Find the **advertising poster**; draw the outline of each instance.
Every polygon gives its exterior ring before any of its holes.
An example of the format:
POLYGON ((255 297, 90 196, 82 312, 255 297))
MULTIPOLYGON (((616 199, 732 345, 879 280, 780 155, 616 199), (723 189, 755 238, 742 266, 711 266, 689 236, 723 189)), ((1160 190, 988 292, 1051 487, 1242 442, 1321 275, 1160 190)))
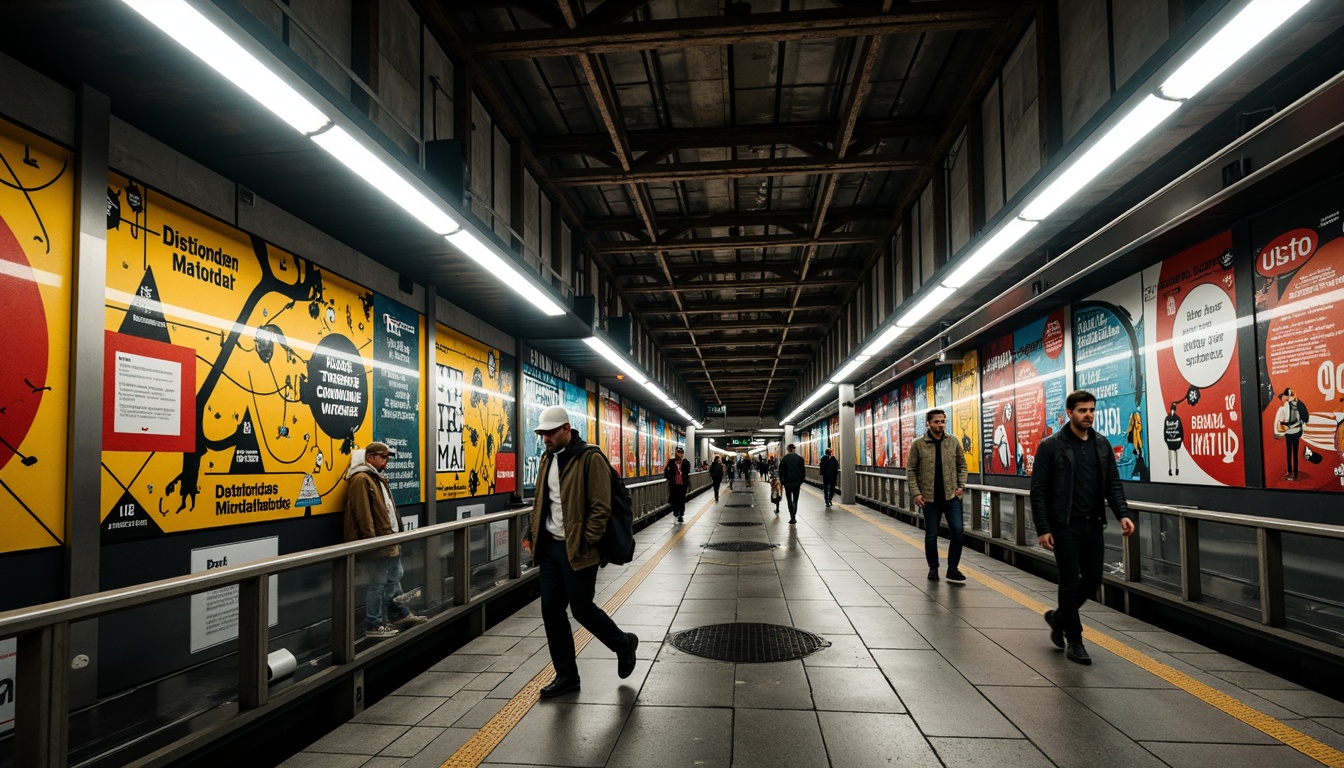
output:
POLYGON ((1013 336, 1007 335, 982 348, 983 366, 981 378, 982 392, 981 414, 982 426, 981 440, 982 472, 990 474, 1017 474, 1017 469, 1013 372, 1013 336))
MULTIPOLYGON (((65 509, 58 500, 65 496, 69 381, 71 286, 73 250, 74 173, 73 152, 0 119, 0 279, 0 293, 6 304, 5 332, 0 335, 0 407, 0 531, 0 554, 57 546, 65 540, 65 509)), ((0 731, 5 716, 0 706, 0 731)))
POLYGON ((963 355, 960 361, 952 366, 952 404, 948 414, 950 431, 960 439, 970 473, 980 473, 981 445, 979 359, 977 351, 969 351, 963 355))
POLYGON ((1143 310, 1143 287, 1141 275, 1134 275, 1074 305, 1072 310, 1075 386, 1096 396, 1097 402, 1094 428, 1108 438, 1116 455, 1121 480, 1144 482, 1149 480, 1149 436, 1144 357, 1145 321, 1143 310))
POLYGON ((894 402, 889 401, 888 393, 883 393, 872 401, 873 415, 872 435, 873 439, 873 465, 880 467, 891 466, 890 431, 893 423, 892 414, 894 402))
POLYGON ((16 710, 15 697, 15 689, 17 678, 17 638, 8 638, 0 641, 0 734, 4 734, 13 730, 16 710))
POLYGON ((667 442, 665 420, 659 417, 655 417, 651 419, 652 437, 652 454, 651 465, 655 473, 661 473, 662 468, 666 466, 667 454, 666 446, 667 442))
POLYGON ((1253 222, 1252 231, 1256 252, 1255 272, 1256 334, 1261 351, 1260 400, 1265 480, 1266 487, 1344 492, 1344 238, 1341 233, 1340 189, 1337 183, 1279 208, 1253 222), (1294 419, 1302 425, 1298 435, 1286 434, 1294 419), (1296 463, 1295 472, 1289 462, 1290 454, 1296 463))
POLYGON ((627 401, 623 401, 621 409, 622 415, 621 423, 622 433, 621 441, 622 447, 622 456, 625 469, 622 477, 629 478, 638 477, 639 469, 637 457, 638 419, 638 406, 627 401))
POLYGON ((585 389, 586 408, 585 411, 587 421, 585 427, 584 440, 592 444, 598 444, 599 436, 598 429, 598 396, 597 392, 585 389))
POLYGON ((914 379, 914 426, 915 438, 923 436, 927 429, 926 414, 933 405, 932 397, 934 393, 933 378, 932 374, 925 374, 914 379))
POLYGON ((1067 425, 1066 400, 1068 392, 1066 348, 1065 311, 1060 309, 1018 330, 1013 336, 1014 350, 1013 355, 1014 405, 1016 436, 1015 454, 1017 475, 1030 475, 1040 442, 1067 425))
MULTIPOLYGON (((523 367, 523 434, 520 442, 523 446, 523 488, 528 491, 535 488, 540 459, 545 450, 542 438, 536 434, 542 412, 545 408, 556 405, 564 406, 570 418, 571 428, 581 433, 583 429, 583 415, 586 411, 586 401, 577 412, 573 407, 579 399, 574 392, 577 388, 553 372, 525 363, 523 367)), ((567 373, 568 369, 553 363, 552 369, 561 369, 561 373, 567 373)), ((534 353, 529 357, 534 361, 540 356, 534 353)), ((578 390, 578 395, 583 395, 582 390, 578 390)))
POLYGON ((618 473, 624 476, 624 469, 622 465, 621 437, 622 429, 621 409, 618 397, 604 387, 599 389, 600 397, 600 413, 599 418, 601 437, 600 447, 618 473))
POLYGON ((655 473, 655 468, 652 462, 651 413, 641 407, 637 426, 638 436, 638 460, 640 464, 640 476, 647 476, 655 473))
POLYGON ((951 425, 950 410, 953 398, 952 393, 952 365, 939 365, 932 374, 933 378, 930 407, 934 407, 944 410, 948 416, 948 430, 951 431, 951 425))
POLYGON ((421 463, 420 451, 422 441, 420 387, 421 316, 406 306, 375 293, 374 300, 374 389, 376 407, 373 415, 374 439, 386 443, 393 451, 384 472, 397 505, 414 504, 423 501, 420 487, 421 463))
POLYGON ((916 387, 914 380, 906 382, 900 386, 900 398, 899 402, 900 410, 900 437, 899 441, 901 449, 901 462, 898 466, 905 466, 909 451, 919 433, 916 423, 915 407, 916 387))
POLYGON ((1224 233, 1143 271, 1145 323, 1148 327, 1146 358, 1149 422, 1162 443, 1149 465, 1152 478, 1181 483, 1244 486, 1246 481, 1237 330, 1240 317, 1250 314, 1236 307, 1234 259, 1231 233, 1224 233))
MULTIPOLYGON (((437 324, 435 340, 436 436, 435 487, 436 499, 447 500, 511 492, 516 489, 516 461, 513 419, 514 407, 515 359, 497 349, 481 343, 441 324, 437 324)), ((537 438, 529 431, 526 436, 537 438)))
POLYGON ((900 386, 894 386, 884 397, 888 406, 887 425, 887 439, 889 455, 888 466, 897 467, 904 467, 906 458, 905 447, 902 443, 901 436, 902 429, 900 405, 900 386))
POLYGON ((863 402, 855 406, 855 442, 858 453, 857 466, 870 466, 872 450, 871 443, 871 433, 868 422, 872 412, 872 402, 863 402))
POLYGON ((108 188, 105 323, 108 338, 105 388, 116 403, 103 451, 102 528, 104 542, 337 512, 342 510, 350 453, 374 439, 371 403, 383 401, 372 371, 385 364, 373 359, 380 320, 374 316, 375 295, 368 290, 114 173, 108 188), (125 364, 155 372, 130 389, 117 383, 125 364), (137 436, 116 430, 117 416, 145 419, 137 436), (175 407, 190 426, 184 436, 169 428, 175 407))

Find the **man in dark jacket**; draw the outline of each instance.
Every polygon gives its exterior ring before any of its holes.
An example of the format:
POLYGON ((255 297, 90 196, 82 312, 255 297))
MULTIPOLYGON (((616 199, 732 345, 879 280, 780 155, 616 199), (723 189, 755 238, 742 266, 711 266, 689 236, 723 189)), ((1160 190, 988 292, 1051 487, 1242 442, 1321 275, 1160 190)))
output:
POLYGON ((539 466, 529 539, 540 574, 541 607, 543 623, 556 678, 539 692, 542 698, 552 698, 581 689, 574 642, 566 611, 567 605, 577 621, 618 656, 618 676, 624 679, 634 671, 638 639, 634 634, 623 632, 594 601, 596 579, 600 558, 597 546, 607 527, 611 512, 611 468, 600 450, 592 450, 572 428, 564 406, 550 406, 542 411, 536 431, 547 447, 539 466))
POLYGON ((1070 425, 1040 442, 1031 478, 1031 508, 1040 546, 1054 551, 1059 575, 1058 608, 1044 614, 1053 644, 1066 650, 1066 658, 1079 664, 1092 664, 1083 643, 1079 607, 1100 588, 1104 553, 1103 530, 1106 524, 1104 505, 1108 502, 1126 537, 1135 531, 1120 480, 1114 452, 1106 438, 1092 428, 1096 407, 1096 397, 1082 389, 1069 394, 1066 401, 1070 425))
POLYGON ((675 458, 669 459, 664 471, 664 475, 668 485, 668 502, 673 515, 678 522, 683 521, 691 466, 689 461, 684 458, 684 449, 678 446, 675 450, 675 458))
MULTIPOLYGON (((386 444, 374 441, 364 449, 352 451, 351 465, 347 472, 347 493, 344 520, 344 540, 350 542, 394 534, 400 531, 400 524, 388 482, 383 475, 391 452, 386 444)), ((399 634, 399 629, 426 622, 426 618, 411 612, 397 598, 402 595, 401 580, 404 573, 398 545, 391 545, 359 558, 368 578, 365 605, 366 621, 365 636, 371 638, 387 638, 399 634)))
POLYGON ((779 478, 784 491, 790 514, 790 524, 795 524, 801 487, 805 479, 805 467, 802 457, 796 453, 796 448, 795 444, 789 444, 785 456, 781 458, 779 465, 779 478))
POLYGON ((715 456, 713 463, 709 467, 709 471, 712 482, 715 502, 719 502, 719 494, 720 486, 724 476, 724 465, 720 456, 715 456))
POLYGON ((825 506, 831 506, 835 489, 838 484, 838 480, 840 468, 838 460, 834 457, 832 448, 827 448, 824 455, 819 464, 825 506))

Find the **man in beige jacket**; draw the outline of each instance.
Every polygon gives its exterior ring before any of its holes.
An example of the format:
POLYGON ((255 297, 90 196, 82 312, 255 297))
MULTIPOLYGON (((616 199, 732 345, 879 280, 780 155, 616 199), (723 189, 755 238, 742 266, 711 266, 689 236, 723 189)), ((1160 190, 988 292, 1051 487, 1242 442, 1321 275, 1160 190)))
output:
POLYGON ((547 447, 539 466, 529 540, 540 575, 541 603, 543 622, 556 678, 539 692, 542 698, 553 698, 581 688, 574 643, 565 608, 570 607, 575 619, 618 656, 618 676, 623 679, 633 673, 638 637, 622 631, 594 601, 596 576, 601 559, 597 547, 605 531, 611 514, 611 466, 598 447, 589 445, 572 429, 564 406, 551 406, 543 410, 536 431, 547 447))
POLYGON ((964 581, 965 577, 958 569, 964 536, 962 500, 968 473, 967 463, 960 442, 954 437, 948 440, 946 413, 940 409, 932 409, 926 413, 927 432, 912 443, 907 460, 907 476, 915 493, 914 504, 923 510, 925 521, 925 547, 929 581, 939 581, 938 535, 940 518, 946 515, 950 533, 947 578, 952 581, 964 581))
MULTIPOLYGON (((344 521, 344 539, 348 542, 390 535, 400 531, 400 524, 388 482, 383 476, 391 451, 386 444, 376 441, 352 453, 351 465, 347 472, 347 494, 344 521)), ((366 619, 365 637, 384 638, 395 636, 402 629, 426 622, 426 617, 414 614, 397 598, 402 595, 401 580, 404 573, 398 545, 391 545, 359 558, 368 578, 365 603, 366 619)))

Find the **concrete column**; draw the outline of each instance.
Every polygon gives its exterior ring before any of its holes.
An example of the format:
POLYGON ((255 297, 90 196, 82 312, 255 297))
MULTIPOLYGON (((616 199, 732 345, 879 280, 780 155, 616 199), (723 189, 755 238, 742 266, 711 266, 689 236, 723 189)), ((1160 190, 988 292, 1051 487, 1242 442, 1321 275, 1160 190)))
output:
POLYGON ((698 444, 698 455, 708 460, 712 463, 712 458, 709 446, 709 437, 700 437, 698 444))
POLYGON ((841 384, 838 388, 839 440, 838 457, 840 472, 839 480, 840 488, 840 503, 851 504, 855 502, 857 482, 856 466, 857 449, 855 426, 854 384, 841 384))
POLYGON ((791 423, 784 426, 784 434, 781 442, 780 451, 781 458, 787 451, 787 446, 794 442, 794 427, 791 423))
POLYGON ((684 446, 686 454, 685 457, 690 462, 693 471, 697 467, 700 454, 696 449, 695 436, 696 438, 696 428, 694 424, 686 425, 684 446))

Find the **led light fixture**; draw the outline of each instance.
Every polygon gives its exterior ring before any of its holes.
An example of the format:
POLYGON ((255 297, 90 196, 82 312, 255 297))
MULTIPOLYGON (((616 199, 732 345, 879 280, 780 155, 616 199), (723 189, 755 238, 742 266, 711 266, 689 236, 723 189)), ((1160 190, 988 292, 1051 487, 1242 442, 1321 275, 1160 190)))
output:
POLYGON ((183 0, 122 0, 130 7, 212 68, 236 85, 263 106, 301 133, 310 134, 320 130, 331 122, 330 118, 306 99, 200 12, 183 0))
POLYGON ((1183 100, 1191 98, 1311 1, 1309 0, 1256 0, 1246 6, 1170 76, 1159 88, 1160 94, 1169 99, 1183 100))
POLYGON ((908 328, 897 325, 892 325, 877 338, 862 350, 862 354, 871 357, 880 353, 908 328))
MULTIPOLYGON (((556 316, 564 314, 564 309, 528 280, 507 260, 467 231, 461 230, 446 237, 447 241, 464 254, 475 261, 497 279, 503 282, 547 315, 556 316)), ((642 384, 644 377, 638 377, 642 384)))
POLYGON ((864 363, 871 358, 869 355, 861 354, 859 356, 845 365, 830 378, 831 384, 837 384, 842 382, 851 375, 864 363))
POLYGON ((645 381, 644 384, 645 388, 647 389, 659 399, 665 401, 669 400, 668 395, 659 388, 656 384, 651 381, 645 381))
POLYGON ((961 265, 942 282, 947 288, 957 289, 962 287, 1003 254, 1036 226, 1038 222, 1014 218, 1005 223, 992 237, 978 247, 973 254, 963 261, 961 265))
POLYGON ((897 324, 903 326, 910 327, 919 322, 955 291, 951 288, 942 285, 934 287, 917 303, 898 318, 897 324))
POLYGON ((585 343, 624 373, 640 384, 645 384, 649 380, 644 376, 628 361, 612 349, 605 343, 596 337, 589 337, 584 339, 585 343))
POLYGON ((397 205, 427 226, 434 234, 447 235, 461 229, 460 223, 446 213, 422 192, 418 190, 399 173, 339 126, 335 126, 311 137, 314 142, 397 205))

